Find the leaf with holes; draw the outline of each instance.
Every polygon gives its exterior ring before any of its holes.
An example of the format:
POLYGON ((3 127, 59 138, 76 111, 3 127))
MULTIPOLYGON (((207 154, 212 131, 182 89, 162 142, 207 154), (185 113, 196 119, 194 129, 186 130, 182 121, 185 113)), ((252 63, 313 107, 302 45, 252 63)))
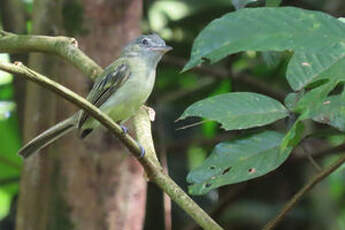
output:
POLYGON ((325 79, 329 79, 333 81, 338 80, 345 80, 345 43, 338 43, 330 47, 323 48, 320 52, 314 53, 296 52, 291 59, 288 65, 287 72, 287 79, 290 85, 295 91, 303 88, 309 84, 314 82, 325 79))
POLYGON ((287 147, 284 151, 280 151, 281 142, 284 136, 283 134, 272 131, 266 131, 261 133, 252 135, 248 137, 218 144, 211 154, 203 164, 189 173, 187 177, 187 181, 192 184, 189 188, 189 192, 194 195, 201 195, 206 193, 212 189, 228 184, 232 184, 248 180, 264 175, 280 166, 287 158, 292 149, 287 147))
POLYGON ((316 52, 324 47, 331 47, 336 43, 345 42, 345 24, 331 16, 321 12, 312 11, 291 7, 281 7, 275 8, 266 7, 262 8, 246 8, 233 12, 227 14, 220 18, 216 19, 205 27, 194 41, 191 53, 191 58, 182 71, 188 70, 207 60, 213 63, 222 59, 228 55, 242 51, 250 50, 261 51, 275 51, 292 50, 300 52, 316 52))
POLYGON ((287 109, 278 101, 264 95, 246 92, 239 92, 237 93, 227 93, 204 99, 193 104, 186 109, 179 119, 184 119, 187 117, 194 116, 201 117, 221 123, 223 128, 227 130, 237 130, 266 125, 283 118, 288 115, 287 109))

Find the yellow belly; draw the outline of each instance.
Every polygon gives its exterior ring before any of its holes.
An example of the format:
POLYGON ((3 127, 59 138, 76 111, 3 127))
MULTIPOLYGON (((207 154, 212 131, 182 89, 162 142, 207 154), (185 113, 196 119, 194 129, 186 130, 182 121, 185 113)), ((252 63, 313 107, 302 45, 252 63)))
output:
MULTIPOLYGON (((136 111, 145 103, 152 91, 155 79, 155 71, 152 71, 146 75, 133 73, 126 83, 115 92, 104 104, 100 106, 100 109, 113 119, 116 122, 124 121, 135 115, 136 111), (141 77, 146 79, 137 79, 141 77)), ((95 128, 99 126, 99 122, 90 117, 84 124, 81 129, 91 129, 95 128)))

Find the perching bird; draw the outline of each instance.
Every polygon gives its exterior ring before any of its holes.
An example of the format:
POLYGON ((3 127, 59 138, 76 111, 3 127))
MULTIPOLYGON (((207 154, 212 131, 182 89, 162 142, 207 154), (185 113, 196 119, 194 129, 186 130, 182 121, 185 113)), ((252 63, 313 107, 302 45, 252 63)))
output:
MULTIPOLYGON (((145 103, 152 91, 154 85, 157 65, 164 54, 173 48, 166 45, 164 40, 155 34, 151 35, 142 35, 127 45, 123 50, 119 58, 105 69, 103 73, 97 78, 87 98, 93 104, 109 116, 116 122, 124 122, 136 113, 137 110, 145 103)), ((19 154, 25 158, 36 152, 66 134, 75 129, 79 129, 80 136, 83 138, 89 134, 93 129, 100 125, 98 121, 91 117, 85 111, 81 110, 69 118, 50 128, 29 142, 19 150, 19 154)), ((142 148, 142 155, 145 153, 142 148)))

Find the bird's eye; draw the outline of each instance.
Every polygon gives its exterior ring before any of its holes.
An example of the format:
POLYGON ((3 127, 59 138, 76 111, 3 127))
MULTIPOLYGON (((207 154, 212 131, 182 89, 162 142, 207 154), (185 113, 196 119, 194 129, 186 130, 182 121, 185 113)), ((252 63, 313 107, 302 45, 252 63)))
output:
POLYGON ((143 45, 148 45, 149 43, 147 39, 143 39, 142 42, 143 45))

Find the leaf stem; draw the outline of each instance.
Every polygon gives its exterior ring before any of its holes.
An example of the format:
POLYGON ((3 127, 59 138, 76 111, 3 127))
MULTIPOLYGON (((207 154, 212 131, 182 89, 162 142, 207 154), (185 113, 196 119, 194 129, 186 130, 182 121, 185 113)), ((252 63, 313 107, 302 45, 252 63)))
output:
POLYGON ((284 218, 291 209, 300 201, 302 197, 318 183, 321 181, 333 172, 342 165, 345 161, 345 154, 344 154, 336 161, 330 165, 325 169, 316 175, 304 186, 288 201, 282 209, 279 214, 266 224, 263 228, 263 230, 270 230, 275 228, 284 218))

